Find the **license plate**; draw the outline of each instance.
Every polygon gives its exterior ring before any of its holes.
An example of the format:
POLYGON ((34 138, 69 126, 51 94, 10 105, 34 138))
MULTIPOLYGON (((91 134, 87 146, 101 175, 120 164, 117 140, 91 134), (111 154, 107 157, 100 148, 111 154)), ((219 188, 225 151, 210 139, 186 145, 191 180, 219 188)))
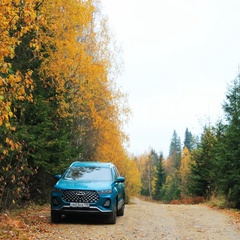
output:
POLYGON ((75 203, 70 203, 70 207, 76 207, 85 208, 89 208, 90 204, 88 203, 77 203, 73 202, 75 203))

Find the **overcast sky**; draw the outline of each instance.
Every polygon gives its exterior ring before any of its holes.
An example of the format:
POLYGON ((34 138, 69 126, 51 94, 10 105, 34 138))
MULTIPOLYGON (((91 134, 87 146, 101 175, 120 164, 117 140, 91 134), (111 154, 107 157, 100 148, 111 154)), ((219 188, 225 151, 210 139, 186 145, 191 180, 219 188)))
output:
POLYGON ((115 35, 115 39, 121 46, 123 51, 122 56, 124 63, 123 74, 119 77, 118 82, 124 92, 128 94, 128 101, 133 114, 126 129, 130 139, 129 152, 137 155, 145 152, 152 148, 159 152, 163 152, 164 156, 168 155, 171 138, 175 129, 183 144, 186 127, 195 135, 200 135, 204 125, 210 123, 214 124, 217 119, 222 117, 222 105, 228 85, 238 75, 238 66, 240 62, 240 0, 114 0, 102 0, 104 14, 108 16, 111 30, 115 35))

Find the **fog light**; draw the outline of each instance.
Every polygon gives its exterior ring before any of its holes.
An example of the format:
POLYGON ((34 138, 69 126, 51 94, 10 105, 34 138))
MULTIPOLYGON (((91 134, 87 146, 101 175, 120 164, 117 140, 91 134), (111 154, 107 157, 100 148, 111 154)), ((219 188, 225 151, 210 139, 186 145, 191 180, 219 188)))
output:
POLYGON ((106 207, 110 207, 111 203, 111 202, 108 198, 108 201, 107 199, 103 206, 106 207))
POLYGON ((52 201, 53 206, 55 206, 59 205, 59 204, 56 198, 53 198, 52 201))

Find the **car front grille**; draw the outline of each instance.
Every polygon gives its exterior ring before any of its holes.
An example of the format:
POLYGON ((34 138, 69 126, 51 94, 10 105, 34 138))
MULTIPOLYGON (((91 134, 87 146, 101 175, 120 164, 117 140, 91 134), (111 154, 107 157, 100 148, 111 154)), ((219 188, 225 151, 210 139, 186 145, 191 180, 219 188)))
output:
POLYGON ((63 197, 62 197, 65 202, 72 202, 89 203, 93 203, 98 201, 99 200, 99 196, 97 192, 96 191, 86 190, 67 190, 63 191, 63 197))

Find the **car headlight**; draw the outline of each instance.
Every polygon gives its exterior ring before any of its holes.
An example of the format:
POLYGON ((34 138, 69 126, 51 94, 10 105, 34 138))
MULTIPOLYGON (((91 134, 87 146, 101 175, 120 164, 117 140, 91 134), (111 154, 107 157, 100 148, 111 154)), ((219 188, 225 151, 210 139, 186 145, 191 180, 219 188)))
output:
POLYGON ((54 192, 62 192, 62 190, 58 188, 55 188, 54 186, 53 191, 54 192))
POLYGON ((100 194, 108 194, 112 193, 112 189, 105 189, 107 190, 101 190, 97 192, 100 194))

